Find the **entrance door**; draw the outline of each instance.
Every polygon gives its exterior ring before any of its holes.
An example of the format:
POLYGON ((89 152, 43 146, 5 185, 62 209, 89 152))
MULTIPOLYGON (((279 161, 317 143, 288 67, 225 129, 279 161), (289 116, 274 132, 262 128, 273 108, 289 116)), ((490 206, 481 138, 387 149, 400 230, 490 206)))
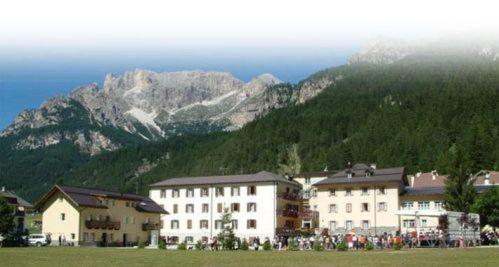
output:
POLYGON ((151 238, 150 243, 152 246, 156 246, 158 245, 159 231, 157 230, 151 230, 151 238))
POLYGON ((123 246, 126 247, 127 245, 127 235, 125 232, 123 235, 123 246))
POLYGON ((102 246, 107 246, 107 233, 102 233, 102 237, 101 242, 102 242, 102 246))

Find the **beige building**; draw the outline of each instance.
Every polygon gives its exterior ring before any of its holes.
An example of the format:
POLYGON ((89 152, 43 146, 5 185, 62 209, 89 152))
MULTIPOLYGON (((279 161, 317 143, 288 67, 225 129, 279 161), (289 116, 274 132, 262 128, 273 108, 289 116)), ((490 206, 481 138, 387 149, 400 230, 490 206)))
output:
POLYGON ((136 245, 141 242, 146 242, 156 246, 161 226, 160 218, 161 214, 166 214, 165 210, 148 197, 131 194, 126 194, 96 189, 60 185, 56 185, 42 197, 35 207, 43 213, 42 224, 42 233, 51 236, 52 244, 58 245, 59 243, 77 245, 120 246, 129 246, 136 245))
POLYGON ((319 216, 319 225, 321 229, 328 229, 331 234, 343 233, 372 234, 393 233, 399 230, 399 217, 396 213, 399 208, 399 198, 408 184, 403 167, 379 169, 374 165, 369 166, 360 162, 312 185, 318 190, 311 197, 310 203, 316 203, 319 216))

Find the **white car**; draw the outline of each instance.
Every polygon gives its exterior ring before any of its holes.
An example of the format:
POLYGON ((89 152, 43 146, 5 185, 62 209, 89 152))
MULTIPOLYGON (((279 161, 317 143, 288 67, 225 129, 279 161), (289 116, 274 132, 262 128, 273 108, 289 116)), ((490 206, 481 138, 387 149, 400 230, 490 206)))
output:
POLYGON ((30 234, 28 237, 28 241, 29 245, 34 246, 44 246, 48 244, 48 241, 46 236, 42 234, 30 234))

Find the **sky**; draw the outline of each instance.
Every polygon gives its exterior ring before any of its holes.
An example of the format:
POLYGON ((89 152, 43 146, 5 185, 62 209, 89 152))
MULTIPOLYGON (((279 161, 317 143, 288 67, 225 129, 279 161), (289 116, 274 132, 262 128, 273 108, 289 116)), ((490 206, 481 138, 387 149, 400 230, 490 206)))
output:
POLYGON ((121 1, 72 0, 17 0, 0 2, 0 129, 5 128, 21 110, 28 108, 35 108, 52 96, 65 95, 77 86, 95 82, 101 83, 105 75, 110 72, 118 74, 138 68, 160 71, 190 70, 194 69, 227 71, 246 81, 259 74, 269 72, 286 81, 296 82, 321 69, 343 64, 350 55, 358 50, 370 39, 382 37, 416 40, 438 38, 443 35, 499 29, 498 4, 484 0, 465 1, 389 0, 365 1, 356 0, 340 1, 328 0, 287 1, 257 0, 248 1, 226 0, 161 0, 121 1))

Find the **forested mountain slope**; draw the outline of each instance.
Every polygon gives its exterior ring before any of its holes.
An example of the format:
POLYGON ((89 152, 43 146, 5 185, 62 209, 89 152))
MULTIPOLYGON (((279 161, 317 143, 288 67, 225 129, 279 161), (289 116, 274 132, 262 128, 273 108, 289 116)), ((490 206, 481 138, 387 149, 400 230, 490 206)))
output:
POLYGON ((248 173, 264 170, 293 173, 323 169, 326 165, 331 169, 342 169, 347 161, 375 162, 380 166, 405 166, 408 172, 437 168, 442 174, 450 170, 450 155, 454 149, 460 148, 465 151, 474 169, 499 169, 499 62, 488 58, 452 55, 437 57, 431 54, 406 57, 391 64, 374 65, 359 63, 329 69, 315 74, 335 81, 332 85, 319 95, 306 103, 278 109, 261 118, 247 124, 241 130, 228 133, 215 133, 199 136, 176 137, 165 141, 121 149, 95 157, 85 164, 62 176, 65 183, 105 187, 111 189, 146 192, 148 184, 163 178, 185 175, 204 175, 226 173, 248 173))

